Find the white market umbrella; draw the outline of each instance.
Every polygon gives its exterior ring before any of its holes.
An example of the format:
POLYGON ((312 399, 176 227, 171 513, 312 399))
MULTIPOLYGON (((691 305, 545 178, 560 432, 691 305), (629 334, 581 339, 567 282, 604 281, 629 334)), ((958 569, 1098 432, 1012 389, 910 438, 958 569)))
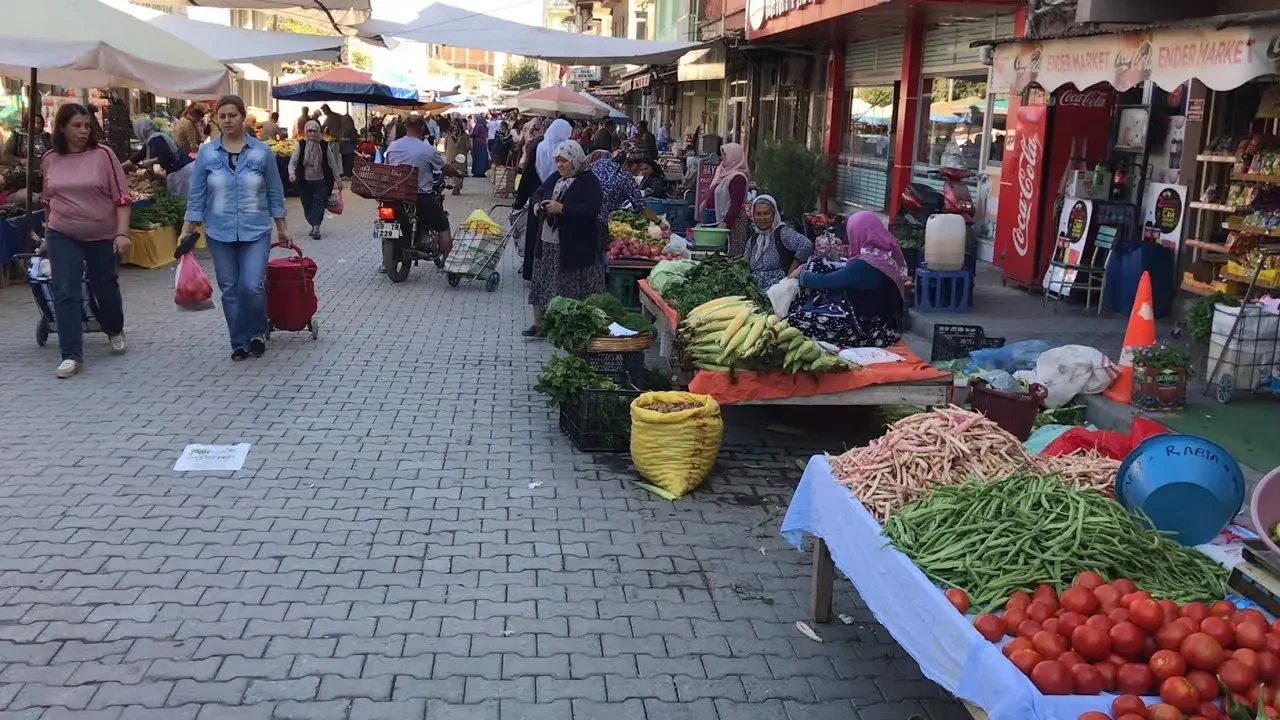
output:
POLYGON ((101 0, 135 17, 145 21, 198 48, 214 59, 227 63, 244 63, 255 64, 307 60, 339 61, 345 39, 339 36, 309 35, 246 29, 215 24, 132 4, 124 0, 101 0))
POLYGON ((541 28, 465 9, 448 3, 436 1, 425 6, 416 17, 404 23, 373 19, 356 27, 361 36, 384 41, 391 38, 514 54, 564 65, 661 64, 673 63, 685 53, 710 44, 669 41, 654 41, 591 35, 541 28))
MULTIPOLYGON (((170 97, 209 98, 229 90, 229 72, 225 65, 163 30, 96 0, 55 0, 49 3, 32 0, 0 0, 0 75, 30 80, 30 108, 36 108, 37 82, 74 88, 107 87, 139 88, 170 97)), ((33 143, 28 143, 27 192, 28 228, 32 202, 33 143)), ((35 112, 30 111, 27 131, 33 136, 35 112)))
POLYGON ((42 83, 74 88, 109 87, 137 88, 168 97, 213 98, 229 89, 229 72, 225 65, 188 43, 159 28, 96 0, 0 0, 0 75, 28 79, 34 70, 42 83))
POLYGON ((616 108, 608 104, 591 94, 585 91, 580 91, 579 94, 608 113, 607 117, 612 120, 619 120, 623 121, 630 120, 628 116, 616 108))
POLYGON ((522 112, 553 117, 561 115, 575 119, 595 119, 607 116, 607 108, 597 104, 587 97, 564 86, 552 86, 522 93, 511 99, 510 104, 522 112))

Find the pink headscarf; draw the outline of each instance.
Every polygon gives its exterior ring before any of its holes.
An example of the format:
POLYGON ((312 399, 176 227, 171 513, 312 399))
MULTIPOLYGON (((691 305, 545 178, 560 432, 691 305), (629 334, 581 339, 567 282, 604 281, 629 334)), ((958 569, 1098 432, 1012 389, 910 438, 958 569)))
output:
POLYGON ((901 295, 905 298, 906 265, 905 258, 896 240, 884 226, 876 214, 864 211, 855 214, 849 218, 846 229, 846 234, 849 245, 849 261, 861 260, 871 265, 893 280, 901 295))
POLYGON ((726 143, 721 148, 721 160, 717 167, 711 182, 708 197, 714 198, 717 187, 722 183, 727 183, 735 176, 747 177, 747 166, 744 147, 738 143, 726 143))

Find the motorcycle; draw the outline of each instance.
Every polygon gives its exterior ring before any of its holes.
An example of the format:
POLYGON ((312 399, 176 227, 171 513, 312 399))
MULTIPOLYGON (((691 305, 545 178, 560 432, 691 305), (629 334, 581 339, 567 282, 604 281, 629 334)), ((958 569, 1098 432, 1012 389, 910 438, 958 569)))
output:
POLYGON ((974 174, 969 170, 957 168, 942 168, 939 173, 943 180, 943 189, 941 193, 927 184, 916 182, 909 184, 900 197, 899 217, 910 225, 924 227, 932 214, 960 214, 971 229, 975 215, 975 209, 968 186, 965 181, 974 174))
MULTIPOLYGON (((421 262, 430 262, 443 269, 445 258, 441 251, 436 231, 419 227, 416 202, 394 200, 379 202, 377 219, 374 223, 374 236, 381 240, 384 271, 392 282, 399 283, 407 279, 411 268, 421 262)), ((442 174, 436 173, 433 178, 434 190, 433 201, 443 203, 443 193, 445 186, 442 174)))

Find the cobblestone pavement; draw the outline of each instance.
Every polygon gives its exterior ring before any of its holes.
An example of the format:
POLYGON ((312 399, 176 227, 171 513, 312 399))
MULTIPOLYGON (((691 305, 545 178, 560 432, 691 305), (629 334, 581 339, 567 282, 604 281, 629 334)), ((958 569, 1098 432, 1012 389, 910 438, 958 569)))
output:
MULTIPOLYGON (((295 718, 667 720, 753 718, 905 720, 915 712, 933 720, 968 717, 900 649, 842 582, 835 608, 856 621, 818 628, 828 641, 814 644, 793 628, 807 604, 808 558, 782 543, 776 531, 807 448, 755 443, 726 446, 716 472, 696 494, 671 504, 634 487, 626 458, 575 453, 531 383, 549 348, 516 335, 528 320, 514 252, 504 259, 502 286, 492 295, 475 283, 451 289, 434 269, 419 268, 400 286, 378 274, 369 202, 350 197, 345 216, 328 219, 325 239, 301 242, 319 265, 321 339, 278 333, 265 359, 231 363, 220 311, 193 313, 174 310, 171 270, 123 270, 130 353, 111 358, 103 337, 87 338, 87 370, 74 380, 55 380, 56 338, 44 349, 34 343, 35 308, 25 285, 0 290, 0 349, 6 380, 0 422, 0 718, 212 719, 295 718), (170 469, 184 446, 189 443, 253 443, 246 467, 235 474, 182 475, 170 469)), ((487 184, 468 180, 466 196, 448 200, 455 220, 489 200, 487 184)))

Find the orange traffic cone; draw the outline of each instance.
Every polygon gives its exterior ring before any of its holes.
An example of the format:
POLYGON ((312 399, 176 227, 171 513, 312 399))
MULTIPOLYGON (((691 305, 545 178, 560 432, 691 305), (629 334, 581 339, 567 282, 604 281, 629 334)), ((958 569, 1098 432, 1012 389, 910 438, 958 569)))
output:
POLYGON ((1121 356, 1118 364, 1120 373, 1104 394, 1108 399, 1125 404, 1130 404, 1133 386, 1133 351, 1137 348, 1153 346, 1156 342, 1152 292, 1149 274, 1145 270, 1141 277, 1124 338, 1121 356))

